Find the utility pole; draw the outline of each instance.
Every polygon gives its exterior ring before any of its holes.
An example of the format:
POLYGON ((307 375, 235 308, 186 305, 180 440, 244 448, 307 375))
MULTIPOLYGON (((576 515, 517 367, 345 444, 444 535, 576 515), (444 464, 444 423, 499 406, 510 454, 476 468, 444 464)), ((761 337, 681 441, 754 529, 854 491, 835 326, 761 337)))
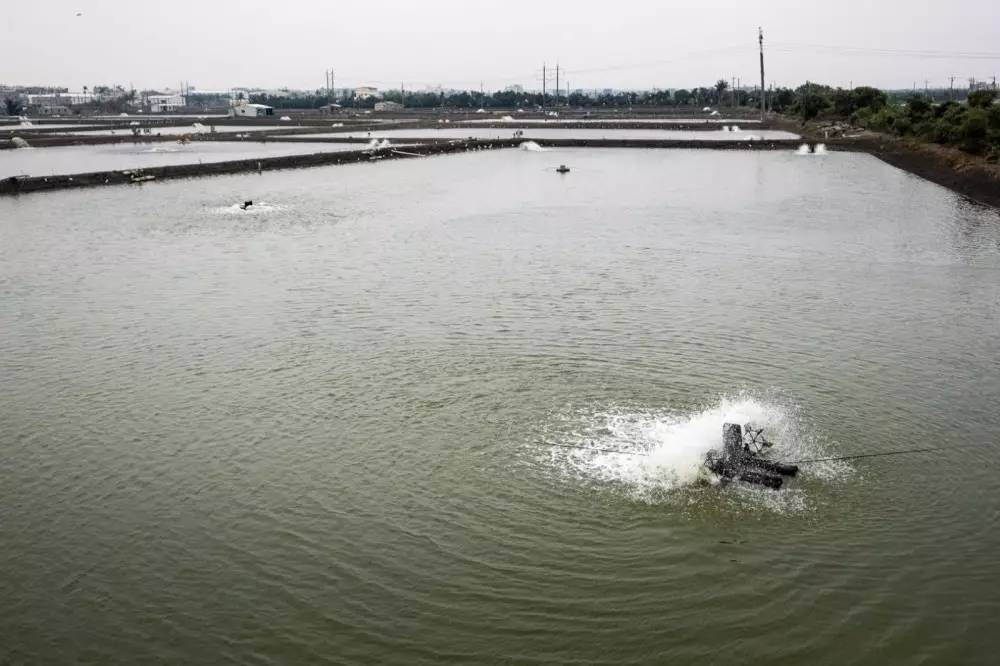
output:
POLYGON ((925 96, 929 96, 929 91, 928 80, 925 79, 925 96))
POLYGON ((481 79, 480 88, 480 108, 484 108, 484 101, 485 97, 484 90, 484 83, 481 79))
POLYGON ((401 106, 405 108, 405 83, 401 82, 400 92, 401 92, 400 102, 401 106))
POLYGON ((949 100, 953 100, 954 98, 954 81, 956 77, 952 76, 948 78, 950 78, 949 99, 949 100))
POLYGON ((543 63, 543 80, 542 103, 542 109, 544 112, 546 100, 547 78, 547 68, 545 63, 543 63))
POLYGON ((765 121, 765 111, 766 107, 765 98, 765 75, 764 62, 763 39, 763 32, 761 26, 759 29, 760 66, 761 86, 761 121, 765 121))
POLYGON ((560 86, 560 66, 557 61, 556 76, 556 87, 555 106, 557 107, 559 106, 560 86))

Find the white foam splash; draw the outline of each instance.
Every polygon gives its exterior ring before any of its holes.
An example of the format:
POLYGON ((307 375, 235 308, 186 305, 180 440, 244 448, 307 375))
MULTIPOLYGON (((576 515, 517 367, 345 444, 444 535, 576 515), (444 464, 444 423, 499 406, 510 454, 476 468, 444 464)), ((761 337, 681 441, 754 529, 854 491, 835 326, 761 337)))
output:
POLYGON ((820 143, 811 148, 808 144, 801 144, 796 153, 797 155, 826 155, 828 152, 825 144, 820 143))
POLYGON ((533 141, 527 141, 520 144, 520 149, 524 151, 531 152, 548 152, 548 150, 542 147, 537 143, 533 141))
POLYGON ((256 215, 265 214, 273 212, 284 211, 286 207, 278 204, 274 204, 263 201, 255 202, 250 207, 243 209, 241 203, 236 203, 229 206, 218 207, 213 209, 213 213, 221 215, 256 215))
MULTIPOLYGON (((823 453, 814 437, 799 419, 795 409, 776 401, 745 394, 724 397, 714 404, 696 412, 681 412, 613 407, 602 410, 582 410, 563 415, 543 437, 542 447, 548 461, 567 477, 620 490, 636 501, 655 503, 663 501, 690 501, 690 495, 679 491, 714 485, 720 481, 703 465, 708 453, 721 448, 723 423, 751 424, 764 430, 765 436, 776 444, 770 455, 778 461, 818 457, 823 453)), ((774 491, 736 483, 731 486, 741 503, 776 511, 797 510, 807 507, 803 492, 797 489, 774 491)), ((810 466, 801 473, 823 479, 837 478, 851 469, 843 463, 810 466)))
POLYGON ((373 138, 366 146, 366 150, 370 151, 381 150, 391 147, 391 142, 387 139, 381 139, 381 140, 373 138))

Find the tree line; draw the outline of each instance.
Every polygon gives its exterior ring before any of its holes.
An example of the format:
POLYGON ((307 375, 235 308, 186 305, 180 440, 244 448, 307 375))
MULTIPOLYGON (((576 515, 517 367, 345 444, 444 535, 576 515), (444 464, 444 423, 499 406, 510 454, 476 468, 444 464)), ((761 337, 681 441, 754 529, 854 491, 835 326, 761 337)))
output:
POLYGON ((804 121, 816 119, 845 120, 856 126, 875 131, 929 142, 955 146, 971 154, 982 155, 991 161, 1000 161, 1000 105, 996 104, 997 90, 985 89, 969 92, 964 104, 952 100, 938 101, 926 94, 918 93, 889 95, 880 90, 866 87, 848 90, 810 83, 796 89, 790 110, 804 121))
MULTIPOLYGON (((742 106, 759 107, 759 92, 731 89, 727 82, 720 80, 712 87, 700 87, 689 89, 642 91, 563 91, 546 93, 510 90, 488 92, 470 91, 411 91, 391 90, 383 91, 381 99, 398 103, 405 100, 405 107, 416 109, 440 107, 474 109, 530 109, 566 106, 578 108, 679 107, 729 106, 735 107, 742 106)), ((314 109, 335 103, 345 108, 371 109, 379 99, 356 97, 352 91, 336 96, 320 90, 311 93, 288 96, 275 96, 264 94, 251 95, 250 102, 271 106, 277 109, 310 108, 314 109)))

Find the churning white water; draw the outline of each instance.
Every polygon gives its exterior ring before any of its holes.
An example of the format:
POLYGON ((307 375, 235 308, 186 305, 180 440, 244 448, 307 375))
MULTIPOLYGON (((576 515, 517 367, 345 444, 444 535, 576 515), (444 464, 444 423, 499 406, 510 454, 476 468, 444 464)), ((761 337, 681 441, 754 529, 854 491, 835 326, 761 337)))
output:
POLYGON ((548 150, 542 147, 537 143, 533 141, 527 141, 520 144, 520 149, 524 151, 533 152, 548 152, 548 150))
POLYGON ((242 203, 236 203, 226 206, 220 206, 212 209, 213 214, 226 215, 261 215, 286 210, 288 207, 278 204, 271 203, 264 201, 255 202, 252 205, 244 209, 242 203))
POLYGON ((826 155, 828 152, 825 144, 820 143, 811 148, 808 144, 801 144, 796 153, 799 155, 826 155))
MULTIPOLYGON (((766 437, 775 444, 769 455, 772 459, 789 461, 817 457, 822 453, 816 437, 801 422, 794 409, 774 401, 744 394, 722 397, 716 403, 694 412, 632 409, 616 407, 595 411, 578 411, 559 417, 560 422, 545 434, 543 444, 548 446, 548 456, 556 468, 571 478, 624 489, 629 496, 641 501, 658 502, 668 497, 672 491, 699 484, 714 485, 719 481, 703 464, 709 452, 721 449, 723 423, 749 424, 763 429, 766 437)), ((842 463, 837 466, 831 464, 815 465, 801 474, 831 479, 851 469, 842 463)), ((753 488, 753 495, 761 497, 774 492, 753 488)))

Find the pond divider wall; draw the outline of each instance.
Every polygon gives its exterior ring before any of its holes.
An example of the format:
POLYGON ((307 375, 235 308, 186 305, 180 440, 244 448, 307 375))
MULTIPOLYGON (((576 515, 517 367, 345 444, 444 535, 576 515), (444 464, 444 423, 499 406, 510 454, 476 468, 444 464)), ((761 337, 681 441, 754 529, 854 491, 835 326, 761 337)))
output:
MULTIPOLYGON (((271 157, 182 165, 175 165, 50 176, 15 176, 0 180, 0 195, 7 195, 75 188, 122 184, 136 184, 153 181, 215 175, 260 172, 270 170, 299 168, 411 158, 443 154, 516 147, 529 140, 548 147, 647 148, 713 149, 718 150, 785 150, 798 147, 800 140, 739 141, 628 140, 610 139, 535 139, 524 137, 515 139, 462 140, 396 139, 394 145, 384 148, 271 157)), ((358 143, 358 139, 330 138, 321 140, 292 137, 282 140, 290 142, 299 141, 341 143, 345 142, 358 143)))

